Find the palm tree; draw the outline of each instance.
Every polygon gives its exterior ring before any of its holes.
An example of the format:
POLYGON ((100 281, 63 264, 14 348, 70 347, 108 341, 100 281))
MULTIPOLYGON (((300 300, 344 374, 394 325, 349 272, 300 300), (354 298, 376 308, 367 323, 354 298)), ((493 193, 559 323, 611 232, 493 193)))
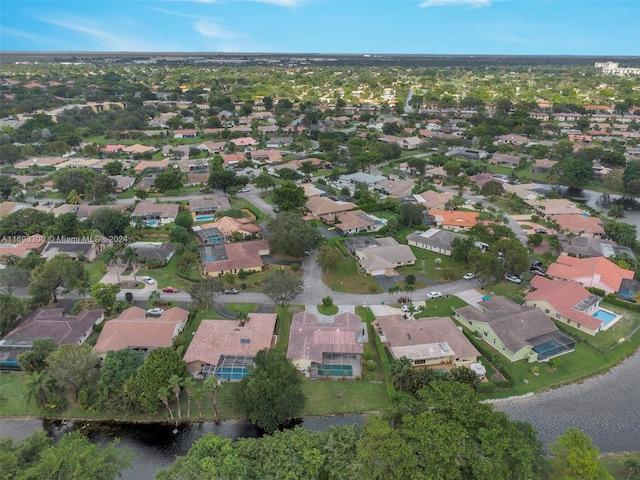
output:
POLYGON ((188 376, 182 380, 182 385, 184 389, 187 394, 187 418, 190 418, 191 401, 194 390, 194 384, 191 376, 188 376))
POLYGON ((80 201, 81 200, 80 196, 77 191, 73 188, 68 195, 67 199, 67 203, 73 205, 77 205, 80 201))
POLYGON ((202 403, 203 397, 205 392, 204 391, 202 387, 195 389, 193 393, 193 396, 196 402, 198 409, 198 417, 201 421, 203 417, 202 412, 202 403))
POLYGON ((624 466, 627 472, 629 472, 628 475, 627 480, 631 480, 635 478, 636 478, 636 476, 640 474, 640 462, 637 460, 633 459, 629 459, 624 462, 624 466))
POLYGON ((235 315, 235 319, 239 321, 240 323, 244 324, 248 322, 249 321, 249 317, 247 313, 245 312, 237 312, 235 315))
POLYGON ((136 268, 138 261, 138 255, 136 251, 132 247, 128 246, 122 252, 120 257, 123 262, 127 267, 131 267, 134 275, 134 280, 137 284, 136 268))
POLYGON ((178 375, 174 374, 169 378, 169 382, 170 388, 176 397, 178 417, 180 419, 182 418, 180 401, 181 385, 182 379, 178 375))
POLYGON ((39 372, 35 372, 27 376, 23 387, 24 393, 24 400, 29 404, 33 403, 34 401, 41 406, 47 405, 49 396, 51 395, 55 380, 44 371, 39 372))
POLYGON ((415 286, 411 285, 405 285, 402 290, 408 294, 408 295, 413 292, 415 291, 415 286))
POLYGON ((401 391, 409 391, 413 382, 414 371, 414 367, 410 359, 405 356, 393 361, 390 366, 390 377, 395 388, 401 391))
POLYGON ((102 255, 107 265, 113 263, 117 277, 118 284, 120 284, 120 277, 119 272, 117 267, 118 255, 114 247, 109 247, 104 250, 103 255, 102 255))
POLYGON ((169 393, 167 387, 162 387, 164 388, 159 388, 157 393, 158 397, 168 410, 170 415, 171 420, 173 421, 174 419, 173 413, 170 407, 168 399, 169 393))
POLYGON ((218 418, 217 395, 219 391, 222 386, 220 381, 216 375, 212 375, 207 378, 204 383, 204 388, 205 392, 211 395, 212 405, 214 415, 216 420, 218 418))
POLYGON ((394 285, 387 290, 387 293, 390 295, 397 295, 400 291, 400 287, 396 285, 394 285))

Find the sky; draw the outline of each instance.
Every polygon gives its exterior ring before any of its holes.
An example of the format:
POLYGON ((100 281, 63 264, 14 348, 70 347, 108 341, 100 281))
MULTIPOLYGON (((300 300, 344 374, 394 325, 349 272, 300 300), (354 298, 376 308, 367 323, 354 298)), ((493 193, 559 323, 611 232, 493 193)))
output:
POLYGON ((2 0, 0 4, 0 56, 3 51, 151 52, 211 52, 358 54, 464 54, 640 56, 640 0, 74 0, 2 0))

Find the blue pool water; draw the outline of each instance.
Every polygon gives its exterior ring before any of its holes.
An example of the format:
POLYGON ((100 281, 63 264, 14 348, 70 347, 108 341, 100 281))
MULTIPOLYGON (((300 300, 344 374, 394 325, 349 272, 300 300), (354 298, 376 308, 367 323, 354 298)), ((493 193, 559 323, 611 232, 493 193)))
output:
POLYGON ((142 221, 143 225, 149 226, 153 226, 154 227, 159 225, 159 221, 155 220, 150 220, 148 221, 142 221))
POLYGON ((352 365, 323 365, 318 371, 318 376, 328 376, 337 377, 348 376, 352 376, 352 365))
POLYGON ((598 310, 594 312, 592 316, 604 322, 605 324, 610 322, 618 316, 610 312, 603 310, 598 310))
POLYGON ((222 380, 241 380, 244 376, 248 374, 248 370, 245 368, 222 367, 216 369, 215 374, 222 380))
POLYGON ((214 216, 212 215, 199 215, 201 216, 196 216, 195 219, 197 221, 206 221, 213 220, 214 216))

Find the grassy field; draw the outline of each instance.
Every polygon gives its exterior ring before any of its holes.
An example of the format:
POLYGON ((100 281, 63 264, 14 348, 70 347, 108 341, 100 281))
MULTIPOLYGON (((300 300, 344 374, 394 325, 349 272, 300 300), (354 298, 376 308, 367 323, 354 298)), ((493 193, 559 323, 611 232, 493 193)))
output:
POLYGON ((332 305, 326 306, 322 304, 317 306, 318 312, 323 315, 334 315, 339 311, 339 307, 336 305, 332 305))
POLYGON ((382 293, 382 290, 376 281, 371 277, 360 273, 356 258, 349 255, 349 257, 332 268, 329 276, 323 273, 322 278, 325 284, 335 291, 347 293, 382 293))
POLYGON ((452 309, 464 307, 468 304, 456 296, 452 296, 448 298, 444 297, 435 299, 427 299, 425 305, 424 309, 415 315, 415 318, 434 317, 449 317, 452 313, 452 309))
POLYGON ((468 270, 468 266, 455 261, 450 257, 421 249, 412 246, 411 248, 416 258, 416 264, 412 266, 404 267, 397 269, 399 274, 406 275, 412 274, 417 277, 425 277, 432 280, 434 284, 447 283, 451 281, 460 279, 468 270), (450 273, 450 278, 446 278, 445 273, 450 273))
POLYGON ((378 411, 389 406, 390 402, 386 393, 385 384, 381 382, 376 382, 341 380, 312 380, 304 379, 303 390, 308 399, 303 412, 303 416, 313 416, 333 414, 378 411))
POLYGON ((640 478, 640 476, 630 476, 629 470, 628 472, 625 467, 625 462, 629 460, 634 460, 640 464, 640 453, 628 453, 630 454, 616 455, 607 455, 602 457, 601 461, 614 478, 616 480, 632 480, 640 478))
POLYGON ((142 278, 144 276, 149 276, 155 279, 157 283, 156 288, 161 289, 164 287, 169 286, 183 290, 188 289, 193 283, 178 276, 176 269, 182 255, 178 254, 173 257, 165 267, 156 269, 140 269, 137 273, 138 278, 142 278))

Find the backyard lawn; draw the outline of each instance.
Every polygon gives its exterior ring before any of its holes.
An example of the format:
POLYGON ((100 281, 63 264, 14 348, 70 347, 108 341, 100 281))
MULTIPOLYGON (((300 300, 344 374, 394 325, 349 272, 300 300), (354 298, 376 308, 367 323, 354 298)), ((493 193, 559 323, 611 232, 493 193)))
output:
POLYGON ((467 272, 469 267, 465 264, 457 262, 450 257, 414 247, 410 247, 416 257, 416 265, 396 269, 399 274, 406 275, 412 274, 417 277, 425 277, 431 280, 435 285, 460 279, 467 272))
POLYGON ((330 275, 323 273, 322 278, 323 282, 333 290, 346 293, 382 293, 382 289, 372 277, 360 273, 356 258, 351 256, 341 261, 331 269, 330 275))
POLYGON ((391 405, 387 394, 384 382, 375 382, 344 380, 312 380, 304 379, 303 390, 308 399, 302 414, 304 416, 315 416, 331 414, 352 413, 379 411, 391 405))

